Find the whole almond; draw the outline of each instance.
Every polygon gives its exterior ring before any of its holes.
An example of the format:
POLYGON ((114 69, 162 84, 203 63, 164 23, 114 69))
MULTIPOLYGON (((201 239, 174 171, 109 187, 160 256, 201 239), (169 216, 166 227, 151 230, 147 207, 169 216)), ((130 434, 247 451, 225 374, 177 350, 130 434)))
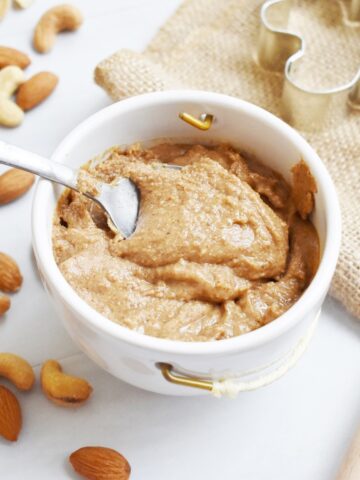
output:
POLYGON ((24 53, 16 49, 4 46, 0 46, 0 69, 10 65, 14 65, 24 69, 28 66, 31 62, 30 58, 24 53))
POLYGON ((47 98, 53 91, 57 85, 58 81, 58 77, 54 74, 50 72, 40 72, 29 79, 19 87, 16 97, 16 102, 21 109, 25 111, 32 109, 47 98))
POLYGON ((12 169, 7 170, 4 174, 0 175, 0 205, 6 204, 16 199, 21 196, 29 190, 34 182, 35 177, 32 173, 26 172, 22 170, 12 168, 12 169))
POLYGON ((0 435, 6 439, 10 441, 16 441, 20 432, 22 424, 22 418, 20 405, 16 397, 10 390, 5 387, 0 385, 0 435))
POLYGON ((81 448, 70 455, 69 460, 76 472, 85 478, 91 480, 129 480, 131 469, 129 464, 125 458, 119 453, 113 449, 96 446, 91 447, 85 447, 81 448))
POLYGON ((0 316, 4 315, 9 309, 11 304, 10 298, 7 296, 0 296, 0 316))
POLYGON ((22 276, 20 272, 19 268, 14 260, 8 255, 0 252, 0 290, 7 292, 13 292, 17 291, 20 287, 22 283, 22 276))

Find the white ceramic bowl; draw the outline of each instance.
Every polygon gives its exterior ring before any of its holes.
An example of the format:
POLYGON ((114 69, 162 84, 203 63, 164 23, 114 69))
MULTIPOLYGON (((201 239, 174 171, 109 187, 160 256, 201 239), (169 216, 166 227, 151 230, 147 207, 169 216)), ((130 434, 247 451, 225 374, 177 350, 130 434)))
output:
POLYGON ((320 310, 335 268, 340 244, 340 214, 336 191, 325 167, 315 152, 299 134, 286 124, 271 114, 256 106, 232 97, 208 92, 190 91, 172 91, 141 95, 114 104, 93 115, 72 131, 59 146, 52 157, 54 161, 77 167, 114 144, 130 144, 137 141, 148 141, 159 138, 184 139, 195 142, 224 141, 251 153, 290 180, 290 168, 302 158, 310 168, 318 187, 313 221, 318 231, 321 244, 321 262, 313 281, 301 297, 285 314, 262 328, 239 337, 213 342, 183 342, 155 338, 137 333, 110 321, 97 312, 78 296, 59 271, 52 252, 51 232, 53 213, 61 189, 45 180, 39 181, 34 198, 32 217, 33 244, 38 266, 45 285, 69 334, 82 350, 99 365, 118 378, 141 388, 161 393, 180 395, 199 394, 200 390, 172 384, 165 380, 157 366, 158 362, 167 362, 184 374, 217 380, 223 378, 251 378, 255 381, 288 356, 306 335, 320 310), (209 131, 199 131, 178 118, 178 113, 184 111, 198 116, 204 112, 214 114, 215 120, 209 131))

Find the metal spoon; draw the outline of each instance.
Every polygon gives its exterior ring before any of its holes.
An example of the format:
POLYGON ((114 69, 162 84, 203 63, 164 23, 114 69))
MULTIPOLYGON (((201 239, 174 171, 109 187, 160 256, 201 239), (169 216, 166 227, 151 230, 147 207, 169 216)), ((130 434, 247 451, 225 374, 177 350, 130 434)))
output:
MULTIPOLYGON (((107 184, 99 182, 96 183, 96 188, 99 194, 95 196, 87 192, 81 192, 102 207, 117 230, 126 238, 130 236, 135 230, 138 217, 140 201, 140 193, 136 185, 129 178, 120 178, 116 184, 107 184)), ((67 166, 49 160, 39 155, 0 141, 0 162, 9 166, 21 169, 33 173, 51 181, 61 184, 73 190, 79 191, 77 183, 78 175, 78 171, 74 170, 67 166)))

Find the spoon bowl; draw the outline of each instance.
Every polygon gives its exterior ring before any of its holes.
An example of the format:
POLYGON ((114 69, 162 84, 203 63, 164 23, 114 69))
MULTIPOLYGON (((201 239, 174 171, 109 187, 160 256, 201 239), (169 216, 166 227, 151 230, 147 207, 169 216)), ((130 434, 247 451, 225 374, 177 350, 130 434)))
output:
POLYGON ((129 178, 121 178, 114 184, 102 184, 100 192, 98 196, 93 198, 106 212, 108 216, 108 224, 111 229, 120 232, 126 239, 135 232, 139 212, 140 200, 140 192, 137 186, 129 178))
MULTIPOLYGON (((122 177, 114 184, 109 184, 98 182, 96 184, 96 189, 99 193, 95 195, 85 191, 80 192, 95 202, 104 210, 107 215, 111 229, 122 234, 127 239, 136 229, 140 203, 140 192, 136 185, 130 179, 122 177)), ((27 151, 13 145, 0 141, 0 162, 9 166, 30 172, 79 192, 78 179, 79 171, 58 163, 52 161, 34 153, 27 151)))

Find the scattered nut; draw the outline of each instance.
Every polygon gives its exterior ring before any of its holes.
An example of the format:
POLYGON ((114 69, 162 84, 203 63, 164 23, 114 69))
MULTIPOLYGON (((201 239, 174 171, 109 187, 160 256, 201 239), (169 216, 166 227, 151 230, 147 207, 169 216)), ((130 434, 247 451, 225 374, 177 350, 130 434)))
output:
POLYGON ((52 92, 55 88, 58 82, 58 77, 50 72, 40 72, 29 79, 19 87, 16 97, 16 102, 23 111, 30 110, 46 99, 52 92))
POLYGON ((41 382, 42 388, 45 394, 50 400, 59 405, 69 407, 77 406, 83 404, 89 397, 91 395, 92 389, 91 385, 85 380, 62 373, 62 367, 56 360, 48 360, 43 364, 41 372, 41 382))
POLYGON ((35 377, 34 372, 30 364, 24 359, 14 354, 8 353, 0 353, 0 376, 4 377, 13 383, 18 389, 26 391, 31 389, 33 386, 35 381, 35 377))
POLYGON ((39 53, 45 53, 51 50, 55 43, 57 33, 67 30, 67 31, 72 31, 77 30, 83 22, 83 17, 81 12, 75 7, 70 5, 65 4, 56 6, 47 11, 40 19, 35 29, 33 41, 34 47, 39 53))
POLYGON ((4 253, 0 252, 0 290, 7 292, 13 292, 17 291, 20 287, 22 283, 23 279, 18 266, 14 260, 8 255, 4 253))
MULTIPOLYGON (((4 205, 11 202, 15 200, 27 192, 31 187, 35 181, 35 177, 32 173, 26 172, 22 170, 12 168, 7 170, 4 174, 0 175, 0 205, 4 205)), ((0 107, 1 105, 1 98, 0 100, 0 107)))
POLYGON ((6 97, 11 97, 18 88, 25 80, 25 76, 23 70, 17 66, 11 65, 4 68, 0 71, 0 95, 6 97))
POLYGON ((0 97, 0 125, 11 128, 15 127, 21 124, 24 118, 24 114, 22 110, 12 101, 6 98, 0 97))
POLYGON ((10 298, 7 296, 0 296, 0 316, 4 315, 9 309, 11 304, 10 298))
POLYGON ((30 7, 34 2, 34 0, 14 0, 15 6, 19 8, 24 9, 30 7))
POLYGON ((20 432, 22 424, 22 417, 20 405, 16 397, 10 390, 5 387, 0 385, 0 435, 6 439, 10 441, 16 441, 20 432))
POLYGON ((9 47, 0 46, 0 69, 1 69, 10 65, 17 66, 21 68, 21 69, 25 69, 31 62, 30 58, 27 55, 20 51, 9 47))
POLYGON ((10 65, 4 68, 0 71, 0 124, 7 127, 14 127, 19 125, 22 121, 24 116, 23 112, 10 98, 17 89, 24 81, 24 72, 19 67, 10 65))
POLYGON ((0 0, 0 20, 4 18, 9 9, 10 5, 10 0, 0 0))
POLYGON ((96 447, 84 447, 74 452, 70 455, 69 460, 76 472, 82 476, 90 480, 128 480, 131 472, 131 468, 128 462, 121 454, 114 450, 109 448, 94 446, 96 447))

